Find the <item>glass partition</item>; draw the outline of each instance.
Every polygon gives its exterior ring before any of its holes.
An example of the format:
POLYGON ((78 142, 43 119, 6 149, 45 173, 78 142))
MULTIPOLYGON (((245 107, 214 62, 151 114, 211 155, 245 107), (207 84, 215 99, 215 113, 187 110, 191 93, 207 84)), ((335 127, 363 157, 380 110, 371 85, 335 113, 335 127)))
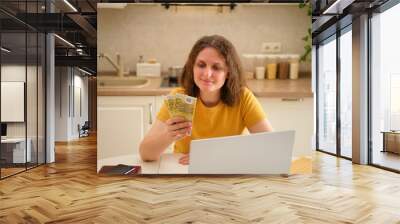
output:
MULTIPOLYGON (((0 88, 1 92, 1 98, 0 103, 2 137, 0 147, 0 177, 1 179, 41 164, 45 163, 45 63, 46 57, 45 46, 46 42, 44 34, 32 27, 18 20, 10 14, 0 12, 0 38, 1 52, 0 63, 1 69, 0 78, 1 84, 0 88)), ((19 1, 18 3, 9 1, 10 2, 1 2, 0 6, 9 9, 15 9, 19 17, 25 12, 32 13, 38 13, 43 12, 44 1, 19 1)))
POLYGON ((6 133, 2 136, 1 145, 1 158, 2 164, 1 176, 4 177, 20 172, 26 169, 26 159, 30 157, 29 152, 26 151, 26 114, 25 107, 26 85, 26 76, 27 72, 26 59, 26 32, 3 33, 1 35, 1 47, 2 45, 1 57, 1 122, 6 125, 6 133))
POLYGON ((38 118, 37 120, 38 112, 37 114, 38 104, 37 100, 38 90, 37 85, 38 73, 38 69, 37 65, 38 61, 38 50, 37 46, 38 36, 36 32, 27 32, 27 53, 28 51, 27 60, 27 100, 27 108, 26 106, 27 114, 27 138, 26 140, 27 144, 27 148, 29 158, 27 164, 28 168, 37 165, 38 147, 37 140, 38 124, 37 126, 38 118))
POLYGON ((45 34, 41 33, 38 33, 38 53, 37 76, 37 103, 38 101, 37 108, 37 159, 38 165, 44 164, 46 160, 45 143, 45 101, 46 87, 45 80, 46 82, 45 76, 46 54, 45 47, 46 43, 45 34))

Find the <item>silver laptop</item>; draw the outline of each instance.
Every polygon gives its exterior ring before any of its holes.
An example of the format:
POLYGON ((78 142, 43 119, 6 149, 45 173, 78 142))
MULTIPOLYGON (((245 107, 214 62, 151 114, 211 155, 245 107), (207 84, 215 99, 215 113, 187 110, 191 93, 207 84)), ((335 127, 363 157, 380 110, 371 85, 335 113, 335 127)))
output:
POLYGON ((295 131, 266 132, 246 135, 231 136, 198 140, 192 140, 190 152, 189 174, 289 174, 292 156, 293 147, 295 135, 295 131))

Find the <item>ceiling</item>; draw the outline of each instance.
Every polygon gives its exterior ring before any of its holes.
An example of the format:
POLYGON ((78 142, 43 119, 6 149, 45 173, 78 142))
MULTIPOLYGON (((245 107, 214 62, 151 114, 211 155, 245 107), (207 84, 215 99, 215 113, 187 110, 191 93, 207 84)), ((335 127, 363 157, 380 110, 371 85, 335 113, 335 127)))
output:
POLYGON ((37 43, 37 33, 50 32, 57 34, 60 37, 74 45, 74 47, 56 36, 55 41, 55 45, 56 65, 67 66, 79 66, 95 73, 96 69, 96 55, 97 35, 96 31, 97 23, 97 17, 96 6, 98 1, 94 0, 68 0, 72 7, 62 0, 49 0, 46 8, 46 1, 30 1, 0 0, 0 18, 2 34, 2 46, 13 51, 5 55, 2 51, 2 60, 16 63, 25 59, 25 54, 28 59, 36 57, 36 51, 42 49, 44 44, 37 43), (28 33, 27 38, 25 38, 25 33, 26 29, 28 33))
POLYGON ((311 0, 312 8, 312 40, 314 45, 325 39, 333 35, 338 30, 340 30, 347 26, 351 23, 353 18, 358 16, 367 12, 373 12, 377 8, 389 1, 387 0, 331 0, 327 1, 323 0, 311 0))

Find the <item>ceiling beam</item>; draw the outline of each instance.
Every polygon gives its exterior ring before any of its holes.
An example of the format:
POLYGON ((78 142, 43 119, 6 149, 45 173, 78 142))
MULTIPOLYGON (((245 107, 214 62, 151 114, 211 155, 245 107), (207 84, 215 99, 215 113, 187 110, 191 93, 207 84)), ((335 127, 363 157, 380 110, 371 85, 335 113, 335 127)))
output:
POLYGON ((96 28, 93 27, 82 15, 78 14, 68 14, 67 16, 83 29, 90 37, 96 39, 97 37, 97 32, 96 28))
POLYGON ((96 71, 97 69, 97 60, 96 56, 55 56, 55 65, 58 66, 83 67, 87 67, 91 69, 92 71, 96 71))

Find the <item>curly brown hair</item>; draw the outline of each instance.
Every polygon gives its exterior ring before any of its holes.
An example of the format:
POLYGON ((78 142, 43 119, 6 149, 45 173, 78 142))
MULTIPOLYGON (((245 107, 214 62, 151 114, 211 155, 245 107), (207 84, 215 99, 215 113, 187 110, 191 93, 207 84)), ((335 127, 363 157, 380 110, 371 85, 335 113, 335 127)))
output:
POLYGON ((186 94, 195 97, 199 96, 200 91, 197 85, 195 84, 193 70, 196 59, 199 53, 204 49, 210 47, 216 50, 222 55, 225 60, 228 70, 227 78, 224 84, 221 89, 221 98, 222 102, 229 106, 232 106, 239 102, 240 98, 240 94, 242 87, 246 86, 246 84, 242 74, 243 72, 241 62, 236 50, 231 42, 225 38, 216 34, 211 36, 205 36, 199 39, 192 48, 188 58, 183 69, 181 79, 181 85, 185 90, 186 94))

